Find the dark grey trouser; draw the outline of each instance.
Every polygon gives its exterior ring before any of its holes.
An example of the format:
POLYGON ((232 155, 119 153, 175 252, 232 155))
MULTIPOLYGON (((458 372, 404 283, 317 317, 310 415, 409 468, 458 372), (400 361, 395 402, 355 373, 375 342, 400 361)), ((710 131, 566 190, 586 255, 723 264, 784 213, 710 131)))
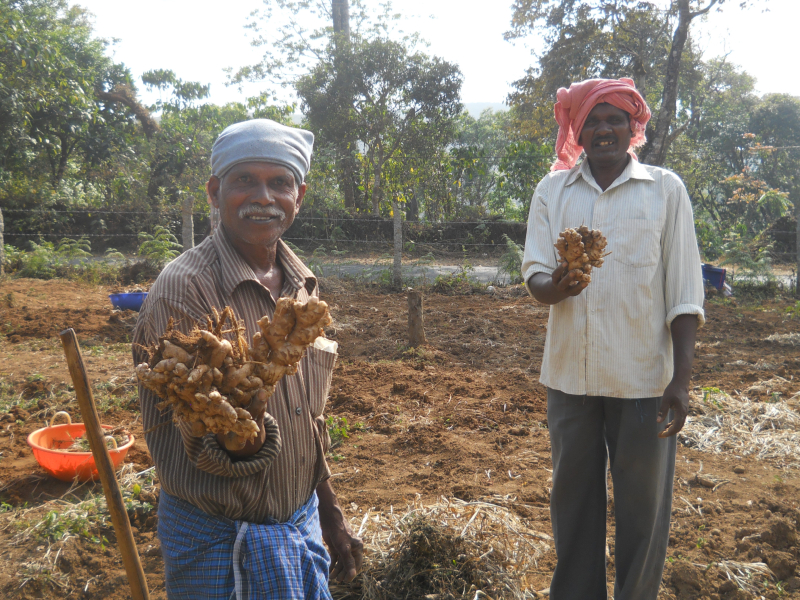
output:
POLYGON ((616 577, 614 599, 619 600, 656 600, 662 575, 668 542, 676 448, 676 437, 663 439, 656 436, 665 425, 655 423, 662 398, 624 399, 568 395, 548 388, 548 424, 552 446, 553 486, 551 497, 551 516, 558 561, 550 588, 550 600, 607 600, 606 571, 607 461, 610 466, 613 483, 616 527, 615 555, 616 577))

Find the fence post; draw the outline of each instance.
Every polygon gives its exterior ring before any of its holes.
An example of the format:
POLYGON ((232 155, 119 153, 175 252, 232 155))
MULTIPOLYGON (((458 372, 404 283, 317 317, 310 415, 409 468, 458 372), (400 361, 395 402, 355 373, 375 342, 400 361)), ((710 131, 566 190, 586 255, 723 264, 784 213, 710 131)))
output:
POLYGON ((424 328, 423 303, 423 297, 421 292, 409 289, 408 296, 408 316, 409 344, 412 348, 426 343, 424 328))
POLYGON ((0 276, 4 275, 4 223, 2 211, 0 207, 0 276))
MULTIPOLYGON (((796 268, 795 266, 796 283, 795 296, 800 298, 800 198, 795 201, 796 232, 796 268)), ((1 214, 0 216, 0 224, 1 222, 1 214)))
POLYGON ((396 196, 394 196, 392 202, 394 226, 394 250, 393 273, 393 284, 395 288, 399 289, 402 285, 401 269, 402 259, 402 224, 399 203, 396 196))
POLYGON ((193 215, 193 211, 195 199, 193 194, 183 192, 182 209, 182 236, 183 250, 184 252, 194 247, 194 236, 193 215))

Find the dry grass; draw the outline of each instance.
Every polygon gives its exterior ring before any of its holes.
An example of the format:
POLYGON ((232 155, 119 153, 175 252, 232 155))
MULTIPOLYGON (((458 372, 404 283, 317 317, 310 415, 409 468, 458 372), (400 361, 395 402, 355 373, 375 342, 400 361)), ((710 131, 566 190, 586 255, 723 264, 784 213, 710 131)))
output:
POLYGON ((708 392, 703 396, 693 395, 693 413, 678 438, 686 445, 705 452, 734 454, 740 456, 750 456, 763 460, 768 460, 781 467, 800 467, 800 416, 795 409, 798 399, 798 395, 785 402, 754 402, 742 394, 735 398, 723 392, 708 392))
MULTIPOLYGON (((757 597, 762 597, 763 589, 759 585, 764 579, 775 580, 775 576, 766 564, 760 562, 752 563, 746 563, 724 560, 714 564, 725 573, 729 580, 733 581, 740 589, 755 595, 757 597)), ((705 569, 707 565, 697 565, 705 569)))
MULTIPOLYGON (((360 523, 353 523, 365 543, 366 556, 363 575, 351 585, 331 585, 335 600, 399 600, 404 599, 451 600, 506 599, 520 600, 540 597, 530 588, 529 576, 537 570, 537 559, 550 550, 551 536, 531 529, 527 523, 499 503, 442 498, 436 504, 423 506, 418 498, 403 512, 367 512, 360 523)), ((497 499, 512 502, 517 499, 497 499)))
POLYGON ((773 342, 785 346, 800 346, 800 333, 788 333, 786 334, 773 334, 766 338, 765 337, 766 341, 773 342))
MULTIPOLYGON (((91 492, 87 494, 81 488, 88 484, 75 483, 63 496, 32 507, 8 511, 0 514, 0 530, 11 530, 16 532, 11 538, 10 545, 19 548, 36 548, 34 552, 18 552, 19 562, 14 566, 20 589, 32 582, 63 590, 71 589, 70 576, 61 570, 58 561, 63 550, 77 539, 84 539, 102 546, 109 543, 100 532, 113 529, 104 494, 98 485, 98 493, 91 492)), ((154 497, 157 485, 153 468, 137 473, 132 464, 124 464, 117 476, 127 510, 152 510, 152 506, 146 503, 143 499, 154 497)))

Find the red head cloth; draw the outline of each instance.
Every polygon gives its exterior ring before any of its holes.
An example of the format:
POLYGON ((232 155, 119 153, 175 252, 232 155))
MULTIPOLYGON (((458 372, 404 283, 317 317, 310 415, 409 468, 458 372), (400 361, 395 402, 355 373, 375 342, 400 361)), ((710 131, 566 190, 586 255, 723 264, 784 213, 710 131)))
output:
POLYGON ((633 80, 628 78, 622 78, 618 80, 608 79, 593 79, 571 84, 569 89, 560 88, 557 93, 557 101, 554 108, 556 120, 559 126, 556 144, 557 159, 551 167, 551 171, 572 169, 582 150, 579 139, 582 128, 590 112, 597 104, 608 103, 628 113, 630 117, 633 135, 629 149, 630 156, 636 157, 632 150, 645 143, 645 127, 651 116, 650 110, 641 94, 636 90, 633 80))

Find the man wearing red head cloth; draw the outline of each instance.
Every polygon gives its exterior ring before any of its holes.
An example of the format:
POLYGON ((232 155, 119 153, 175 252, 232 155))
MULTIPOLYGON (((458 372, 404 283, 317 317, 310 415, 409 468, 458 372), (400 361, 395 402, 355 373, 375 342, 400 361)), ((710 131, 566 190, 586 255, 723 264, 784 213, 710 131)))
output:
POLYGON ((551 307, 540 381, 548 388, 548 416, 553 462, 551 514, 558 560, 550 590, 551 600, 606 600, 606 558, 607 469, 613 478, 616 530, 613 545, 616 571, 615 600, 656 600, 668 544, 677 432, 681 431, 688 412, 689 388, 696 331, 704 322, 701 264, 694 231, 691 204, 682 182, 673 172, 639 163, 633 150, 645 142, 644 131, 651 112, 630 79, 604 80, 594 79, 559 89, 555 109, 559 130, 556 146, 557 159, 548 175, 538 185, 531 204, 522 270, 532 296, 551 307), (578 281, 576 272, 568 272, 553 246, 560 231, 583 224, 602 232, 608 240, 606 264, 591 272, 591 282, 578 281), (586 159, 575 164, 583 150, 586 159))

